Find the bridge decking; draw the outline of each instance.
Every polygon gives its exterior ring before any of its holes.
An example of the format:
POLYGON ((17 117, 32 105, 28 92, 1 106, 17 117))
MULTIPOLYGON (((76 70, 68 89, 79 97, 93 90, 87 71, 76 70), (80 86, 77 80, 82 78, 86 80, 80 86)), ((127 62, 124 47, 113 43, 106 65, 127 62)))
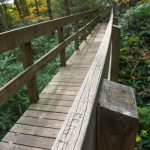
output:
POLYGON ((62 125, 69 110, 78 92, 87 73, 97 52, 98 48, 103 37, 106 29, 107 24, 99 24, 96 28, 97 32, 95 36, 88 44, 84 50, 75 52, 67 62, 67 67, 62 67, 59 71, 40 94, 40 99, 36 104, 32 104, 29 108, 17 122, 3 139, 0 143, 0 150, 17 150, 15 149, 22 150, 32 150, 51 149, 52 146, 62 125))

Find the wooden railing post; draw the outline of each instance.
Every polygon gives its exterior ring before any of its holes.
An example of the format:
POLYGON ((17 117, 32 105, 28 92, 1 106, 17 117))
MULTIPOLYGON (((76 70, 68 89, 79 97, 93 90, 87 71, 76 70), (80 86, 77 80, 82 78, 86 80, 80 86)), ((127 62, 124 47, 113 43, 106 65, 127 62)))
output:
MULTIPOLYGON (((89 27, 89 32, 90 34, 93 29, 94 29, 95 25, 95 20, 89 27)), ((92 17, 89 17, 89 20, 92 20, 90 18, 92 17)))
MULTIPOLYGON (((78 36, 75 40, 75 50, 79 50, 79 38, 78 36)), ((78 30, 78 22, 77 20, 74 24, 74 32, 77 32, 78 30)))
MULTIPOLYGON (((87 30, 86 28, 83 34, 83 39, 86 40, 87 34, 87 30)), ((87 19, 88 21, 88 17, 87 15, 84 19, 84 27, 88 22, 87 19)))
MULTIPOLYGON (((97 19, 98 21, 98 17, 93 23, 92 29, 93 28, 94 29, 98 22, 97 19)), ((96 17, 98 14, 98 12, 96 12, 95 15, 96 17)))
MULTIPOLYGON (((91 26, 91 24, 86 30, 86 37, 90 34, 91 30, 90 31, 91 26)), ((87 23, 90 22, 90 19, 88 15, 87 19, 87 23)))
POLYGON ((129 87, 112 82, 113 81, 104 80, 101 87, 100 92, 98 108, 97 115, 97 145, 97 150, 133 150, 135 145, 135 141, 138 125, 138 115, 137 110, 136 101, 133 89, 129 87))
MULTIPOLYGON (((65 48, 63 48, 60 53, 61 66, 64 67, 66 66, 66 57, 65 48)), ((64 29, 62 26, 58 31, 59 44, 60 42, 61 44, 64 40, 64 29)))
POLYGON ((118 17, 114 17, 113 19, 113 23, 114 25, 118 25, 118 17))
MULTIPOLYGON (((28 42, 21 45, 21 47, 22 51, 21 49, 21 53, 23 64, 23 65, 25 69, 33 64, 33 58, 31 46, 31 42, 28 42)), ((29 98, 31 103, 34 103, 38 101, 39 97, 38 90, 36 82, 36 76, 34 76, 27 84, 29 98)))
POLYGON ((118 78, 119 66, 119 58, 120 42, 120 33, 121 31, 119 27, 115 25, 113 25, 112 32, 112 44, 111 59, 111 67, 110 80, 116 82, 118 82, 118 78))

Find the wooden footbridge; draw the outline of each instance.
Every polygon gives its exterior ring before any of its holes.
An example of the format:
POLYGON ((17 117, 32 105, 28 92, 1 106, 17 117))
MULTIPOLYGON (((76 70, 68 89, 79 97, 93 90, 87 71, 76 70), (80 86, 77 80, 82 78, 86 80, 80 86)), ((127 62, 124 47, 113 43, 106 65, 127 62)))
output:
POLYGON ((101 18, 99 10, 92 10, 90 11, 46 22, 6 32, 0 34, 0 54, 5 52, 20 45, 22 49, 21 51, 24 65, 24 71, 0 88, 0 104, 3 104, 11 97, 23 86, 27 84, 29 97, 32 104, 29 108, 10 130, 2 140, 0 143, 0 150, 57 150, 100 150, 126 150, 133 149, 135 140, 138 118, 136 110, 136 104, 133 90, 131 88, 113 82, 118 80, 119 48, 119 43, 120 29, 116 23, 116 19, 113 14, 113 11, 109 12, 106 17, 101 18), (52 32, 58 30, 59 40, 60 44, 37 61, 33 63, 31 41, 34 39, 52 32), (36 73, 53 59, 60 55, 61 67, 59 71, 39 95, 36 84, 36 73), (75 52, 67 61, 65 47, 75 40, 75 52), (64 37, 64 27, 68 25, 74 28, 74 33, 66 39, 64 37), (87 37, 83 49, 83 45, 79 47, 79 38, 81 34, 87 37), (85 22, 83 26, 79 28, 79 22, 85 22), (105 20, 105 24, 101 22, 105 20))

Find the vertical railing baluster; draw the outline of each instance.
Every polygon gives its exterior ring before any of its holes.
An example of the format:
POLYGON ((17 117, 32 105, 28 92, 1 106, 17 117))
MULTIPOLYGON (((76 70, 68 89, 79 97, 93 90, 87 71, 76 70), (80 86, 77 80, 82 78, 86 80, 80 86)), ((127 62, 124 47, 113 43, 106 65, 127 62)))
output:
MULTIPOLYGON (((62 67, 66 66, 66 58, 65 47, 61 49, 60 56, 61 65, 62 67)), ((64 40, 64 29, 62 26, 58 31, 59 44, 60 42, 61 44, 64 40)))
MULTIPOLYGON (((78 36, 75 40, 75 50, 79 50, 79 38, 78 36)), ((74 24, 74 32, 77 32, 79 30, 78 27, 78 22, 77 20, 74 24)))
MULTIPOLYGON (((29 68, 33 63, 33 57, 32 53, 31 42, 28 42, 21 45, 21 55, 24 68, 25 70, 28 66, 29 68)), ((36 76, 34 77, 29 81, 28 81, 27 85, 28 93, 29 98, 31 103, 34 103, 38 101, 39 97, 37 85, 36 80, 36 76)))

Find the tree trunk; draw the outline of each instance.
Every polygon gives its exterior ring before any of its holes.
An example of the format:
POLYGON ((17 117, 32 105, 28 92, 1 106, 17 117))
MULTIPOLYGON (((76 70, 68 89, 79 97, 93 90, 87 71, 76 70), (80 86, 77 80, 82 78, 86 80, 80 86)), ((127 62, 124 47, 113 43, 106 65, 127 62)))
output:
POLYGON ((49 19, 52 20, 53 18, 53 16, 51 4, 51 0, 46 0, 48 12, 49 19))
POLYGON ((5 4, 1 2, 4 9, 5 13, 7 12, 7 8, 6 4, 5 4))
POLYGON ((65 16, 67 16, 71 14, 70 9, 70 7, 69 0, 63 0, 64 13, 65 16))
POLYGON ((22 13, 18 0, 14 0, 14 4, 16 7, 19 14, 20 18, 22 18, 22 13))
POLYGON ((28 16, 29 14, 29 12, 26 0, 20 0, 21 7, 22 13, 23 11, 24 16, 28 16))
POLYGON ((4 16, 1 14, 0 15, 0 32, 7 31, 9 27, 8 26, 7 21, 6 21, 4 16))
POLYGON ((39 16, 39 9, 37 0, 35 0, 36 11, 36 15, 39 16))

